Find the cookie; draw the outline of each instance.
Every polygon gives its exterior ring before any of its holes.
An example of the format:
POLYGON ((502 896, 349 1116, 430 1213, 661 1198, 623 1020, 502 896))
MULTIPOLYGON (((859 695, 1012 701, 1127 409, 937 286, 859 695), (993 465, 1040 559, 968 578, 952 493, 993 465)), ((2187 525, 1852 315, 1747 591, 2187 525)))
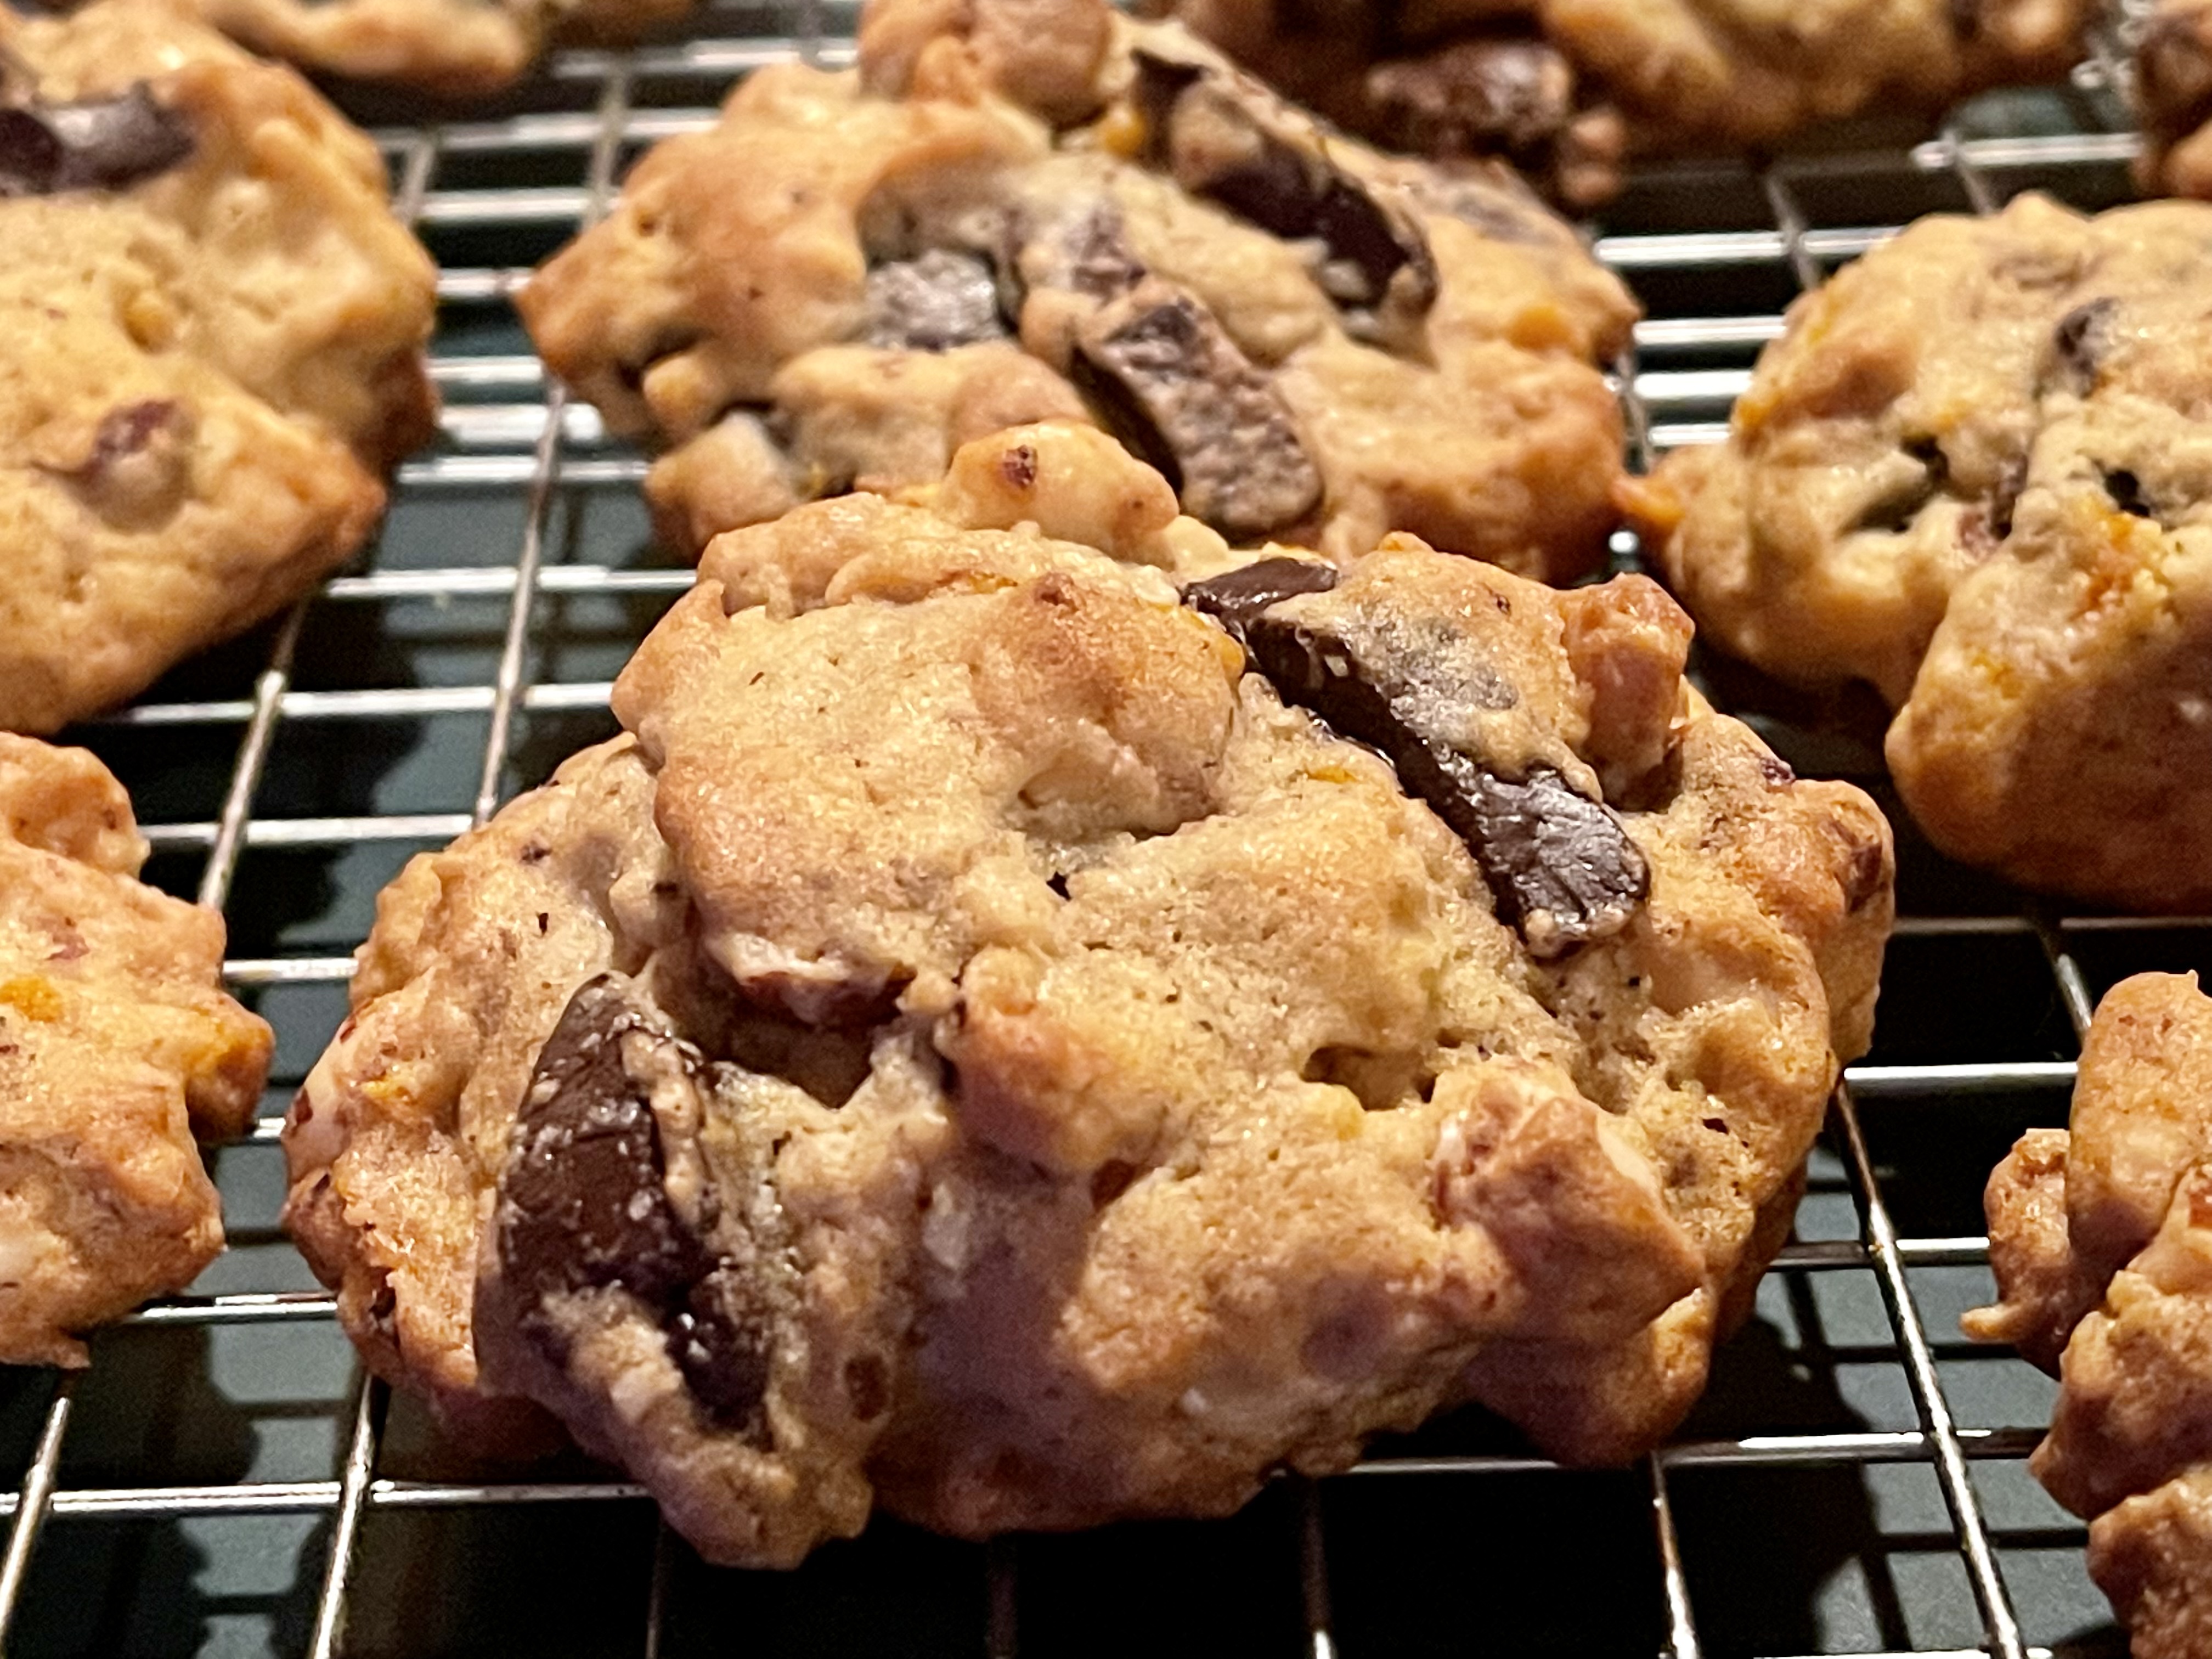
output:
POLYGON ((1628 494, 1667 580, 1712 642, 1788 682, 1816 688, 1863 680, 1895 710, 1886 748, 1901 797, 1938 848, 2028 886, 2142 909, 2194 909, 2212 902, 2212 434, 2200 412, 2212 381, 2212 335, 2193 293, 2212 273, 2212 208, 2177 202, 2124 208, 2090 219, 2031 195, 1992 219, 1925 218, 1796 305, 1735 407, 1725 446, 1676 453, 1628 494))
POLYGON ((392 82, 448 97, 482 95, 499 90, 525 74, 551 40, 618 40, 688 10, 692 0, 190 0, 203 20, 253 50, 317 71, 360 80, 392 82))
POLYGON ((1332 137, 1170 27, 1130 25, 1097 0, 1048 0, 1012 10, 883 0, 863 20, 859 71, 832 75, 793 64, 758 72, 735 90, 714 130, 666 141, 639 164, 611 216, 541 269, 518 301, 549 367, 599 408, 611 429, 666 447, 647 483, 666 538, 693 551, 714 533, 854 489, 884 493, 933 483, 960 443, 1028 421, 1091 420, 1108 428, 1176 483, 1185 511, 1240 544, 1276 538, 1351 557, 1395 529, 1552 580, 1588 572, 1603 556, 1621 434, 1618 408, 1594 365, 1625 343, 1633 305, 1569 231, 1502 170, 1448 174, 1332 137))
POLYGON ((12 578, 0 600, 0 726, 42 733, 132 696, 177 661, 264 618, 302 594, 362 544, 381 514, 386 470, 431 432, 433 404, 422 354, 433 319, 434 269, 391 213, 376 150, 289 70, 256 61, 156 0, 104 0, 68 18, 22 19, 0 8, 0 543, 9 550, 12 578))
POLYGON ((2083 0, 1848 0, 1779 7, 1753 0, 1376 0, 1320 9, 1285 0, 1154 0, 1152 10, 1173 14, 1291 96, 1381 142, 1440 156, 1502 155, 1523 167, 1560 200, 1588 206, 1614 193, 1623 156, 1771 145, 1818 121, 1873 112, 1932 113, 1976 89, 2059 76, 2075 60, 2090 8, 2083 0))
POLYGON ((1977 1340, 2009 1342, 2062 1379, 2051 1431, 2030 1462, 2036 1476, 2059 1502, 2091 1522, 2089 1566, 2130 1631, 2136 1659, 2194 1659, 2212 1636, 2212 1308, 2204 1263, 2212 1255, 2212 1003, 2191 975, 2141 975, 2116 985, 2099 1006, 2081 1054, 2069 1131, 2032 1131, 1991 1176, 1986 1202, 2000 1304, 1967 1315, 1964 1328, 1977 1340))
POLYGON ((2135 162, 2136 183, 2148 193, 2212 198, 2212 6, 2203 0, 2160 0, 2142 25, 2135 52, 2134 97, 2143 142, 2135 162))
POLYGON ((353 986, 354 1013, 307 1082, 287 1127, 290 1226, 374 1367, 465 1417, 520 1395, 651 1486, 676 1526, 716 1561, 787 1565, 878 1506, 959 1535, 1232 1509, 1274 1468, 1341 1469, 1369 1435, 1479 1400, 1571 1462, 1631 1457, 1677 1422, 1787 1223, 1839 1060, 1864 1048, 1892 902, 1887 826, 1850 786, 1802 781, 1681 679, 1687 622, 1645 578, 1560 592, 1397 535, 1344 571, 1305 554, 1243 562, 1185 518, 1166 483, 1093 428, 1060 422, 975 441, 913 502, 854 494, 724 536, 617 685, 627 730, 389 889, 353 986))
POLYGON ((256 1109, 271 1048, 269 1028, 221 990, 224 929, 219 915, 161 894, 135 879, 148 854, 122 787, 90 753, 0 733, 0 1363, 82 1365, 87 1356, 78 1334, 155 1295, 182 1290, 222 1248, 220 1205, 193 1139, 240 1134, 256 1109))

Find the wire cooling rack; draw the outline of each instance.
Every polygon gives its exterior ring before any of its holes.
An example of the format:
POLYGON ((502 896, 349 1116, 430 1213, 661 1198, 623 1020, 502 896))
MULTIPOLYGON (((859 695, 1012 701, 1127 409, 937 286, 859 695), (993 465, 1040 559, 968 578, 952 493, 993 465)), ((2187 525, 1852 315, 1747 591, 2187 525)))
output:
MULTIPOLYGON (((546 379, 510 308, 522 275, 604 209, 623 167, 650 142, 703 125, 731 80, 763 63, 848 57, 850 5, 708 6, 686 33, 629 53, 568 53, 496 111, 388 125, 398 106, 356 106, 389 155, 398 201, 441 263, 434 374, 447 401, 441 443, 404 468, 379 545, 276 625, 176 673, 133 709, 78 732, 130 785, 155 850, 152 878, 226 910, 232 983, 278 1030, 276 1075, 255 1131, 214 1154, 234 1247, 193 1289, 97 1337, 89 1372, 0 1371, 1 1631, 14 1654, 903 1654, 1705 1655, 2119 1655, 2124 1648, 2081 1565, 2082 1533, 2025 1475, 2051 1386, 2014 1357, 1964 1345, 1956 1315, 1990 1293, 1978 1197, 1988 1169, 2024 1126, 2063 1122, 2078 1036, 2098 994, 2129 971, 2212 966, 2212 924, 2068 915, 1945 862, 1901 829, 1900 923, 1886 970, 1877 1047, 1838 1092, 1797 1228, 1683 1434, 1635 1470, 1558 1471, 1477 1413, 1377 1447, 1355 1473, 1317 1484, 1280 1480, 1235 1519, 959 1545, 884 1522, 786 1576, 709 1570, 665 1531, 638 1490, 584 1462, 485 1468, 360 1373, 324 1295, 277 1230, 282 1106, 344 1012, 344 981, 382 883, 611 729, 608 682, 689 574, 654 551, 635 493, 643 464, 546 379)), ((1979 100, 1935 137, 1864 125, 1769 162, 1645 171, 1594 228, 1599 253, 1640 291, 1649 314, 1618 373, 1638 468, 1665 447, 1713 437, 1790 298, 1922 211, 1988 211, 2028 187, 2091 208, 2125 200, 2131 151, 2110 30, 2066 87, 1979 100)), ((1885 786, 1873 745, 1764 714, 1763 729, 1801 768, 1885 786)))

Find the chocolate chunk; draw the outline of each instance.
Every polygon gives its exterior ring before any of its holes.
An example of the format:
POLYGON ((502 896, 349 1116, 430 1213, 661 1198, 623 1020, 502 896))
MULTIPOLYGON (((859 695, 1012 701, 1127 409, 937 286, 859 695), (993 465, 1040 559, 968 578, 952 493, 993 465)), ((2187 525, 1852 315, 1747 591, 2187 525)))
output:
POLYGON ((1244 356, 1210 312, 1190 294, 1156 279, 1149 279, 1085 320, 1078 333, 1074 378, 1125 440, 1176 485, 1185 510, 1234 539, 1257 537, 1295 522, 1317 503, 1322 489, 1319 471, 1301 440, 1288 409, 1267 376, 1244 356))
POLYGON ((2138 476, 2132 471, 2123 469, 2101 470, 2101 481, 2106 492, 2122 512, 2144 520, 2155 520, 2158 514, 2145 495, 2138 476))
POLYGON ((616 1286, 645 1305, 665 1330, 668 1352, 708 1416, 763 1444, 770 1322, 752 1290, 678 1212, 669 1194, 665 1147, 651 1097, 655 1079, 638 1074, 630 1044, 641 1043, 696 1085, 704 1066, 696 1055, 629 1005, 616 980, 604 974, 579 988, 544 1046, 521 1106, 499 1186, 495 1245, 522 1334, 556 1367, 567 1362, 567 1340, 545 1305, 555 1297, 616 1286))
POLYGON ((1564 56, 1547 42, 1533 39, 1502 38, 1462 40, 1420 57, 1377 64, 1369 74, 1365 91, 1377 131, 1392 148, 1433 155, 1508 154, 1518 161, 1541 162, 1574 116, 1574 74, 1564 56))
POLYGON ((879 264, 868 273, 861 343, 877 347, 936 351, 1006 337, 1008 331, 1000 312, 995 278, 989 264, 975 257, 934 248, 915 258, 879 264))
POLYGON ((762 1304, 750 1279, 726 1265, 718 1267, 690 1288, 684 1306, 668 1321, 668 1348, 696 1397, 716 1421, 743 1434, 757 1444, 769 1443, 765 1407, 772 1356, 773 1311, 762 1304))
POLYGON ((1241 646, 1245 643, 1247 625, 1270 605, 1297 594, 1332 590, 1340 578, 1334 566, 1307 560, 1279 557, 1262 560, 1185 586, 1182 596, 1184 603, 1219 621, 1241 646))
MULTIPOLYGON (((1517 929, 1533 953, 1545 958, 1620 932, 1648 893, 1650 876, 1644 859, 1610 809, 1577 793, 1555 769, 1537 766, 1523 779, 1509 778, 1437 734, 1423 731, 1407 690, 1361 656, 1349 640, 1317 632, 1280 616, 1261 613, 1245 622, 1245 646, 1254 663, 1286 702, 1307 708, 1342 735, 1368 744, 1389 759, 1407 790, 1422 799, 1467 843, 1485 876, 1500 918, 1517 929)), ((1492 697, 1488 687, 1474 685, 1469 694, 1478 703, 1492 697)))
POLYGON ((2052 337, 2054 352, 2075 391, 2087 394, 2096 384, 2100 364, 2110 344, 2110 324, 2118 308, 2118 300, 2106 295, 2076 307, 2066 313, 2055 326, 2052 337))
POLYGON ((1183 188, 1215 202, 1260 228, 1286 240, 1316 239, 1326 251, 1325 285, 1339 305, 1369 313, 1390 306, 1419 315, 1434 302, 1438 279, 1419 217, 1333 161, 1318 143, 1286 131, 1265 97, 1206 68, 1170 61, 1141 51, 1135 53, 1136 101, 1145 113, 1151 152, 1183 188))
POLYGON ((45 195, 94 188, 118 189, 169 170, 188 159, 194 147, 191 128, 184 118, 156 104, 143 83, 116 98, 76 103, 0 108, 0 198, 45 195))

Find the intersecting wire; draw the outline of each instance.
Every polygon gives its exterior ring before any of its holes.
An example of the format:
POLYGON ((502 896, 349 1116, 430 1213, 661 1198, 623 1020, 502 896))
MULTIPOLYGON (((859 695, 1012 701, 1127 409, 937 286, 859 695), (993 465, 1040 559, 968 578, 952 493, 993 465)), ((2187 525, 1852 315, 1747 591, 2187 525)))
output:
MULTIPOLYGON (((199 897, 220 907, 248 846, 322 847, 450 838, 494 810, 514 719, 525 710, 605 708, 605 684, 530 684, 527 653, 539 594, 675 594, 689 573, 544 564, 545 527, 556 485, 635 483, 642 465, 627 455, 566 454, 564 445, 596 439, 597 418, 546 383, 535 357, 459 357, 435 363, 445 385, 542 398, 539 404, 454 405, 446 421, 462 447, 403 467, 402 493, 479 485, 526 491, 525 537, 512 568, 374 571, 329 582, 317 601, 352 607, 410 598, 508 597, 498 670, 491 685, 301 692, 290 683, 306 605, 286 617, 248 698, 143 704, 117 718, 123 726, 244 728, 218 819, 146 827, 155 846, 207 848, 199 897), (262 820, 251 810, 280 721, 411 717, 442 712, 485 712, 489 727, 471 811, 262 820)), ((1861 1209, 1862 1240, 1787 1246, 1776 1266, 1798 1272, 1875 1269, 1923 1419, 1922 1430, 1784 1435, 1674 1444, 1647 1463, 1672 1659, 1695 1659, 1700 1648, 1667 1477, 1680 1469, 1920 1462, 1936 1465, 1995 1654, 2023 1652, 1965 1468, 1970 1459, 2021 1457, 2035 1436, 1954 1424, 1910 1291, 1909 1268, 1984 1263, 1983 1238, 1898 1239, 1861 1133, 1852 1097, 1971 1094, 2071 1081, 2070 1061, 1852 1067, 1832 1116, 1861 1209)), ((849 48, 823 40, 815 6, 799 0, 793 39, 702 40, 630 54, 570 53, 554 74, 599 83, 596 109, 418 131, 400 142, 399 210, 423 223, 467 226, 589 221, 604 210, 620 148, 706 125, 708 109, 632 109, 635 76, 729 75, 796 55, 837 64, 849 48), (581 190, 431 191, 440 156, 531 149, 584 150, 589 158, 581 190)), ((21 1489, 0 1496, 0 1515, 15 1518, 0 1565, 0 1644, 21 1601, 38 1537, 47 1517, 323 1512, 335 1517, 309 1651, 323 1659, 337 1653, 362 1522, 368 1510, 642 1500, 632 1482, 439 1483, 376 1478, 386 1392, 371 1382, 356 1397, 345 1458, 335 1480, 64 1490, 58 1479, 75 1379, 58 1379, 21 1489)), ((1608 238, 1597 252, 1624 274, 1783 261, 1807 287, 1890 229, 1810 228, 1784 174, 1772 169, 1763 176, 1775 228, 1608 238)), ((1970 139, 1948 131, 1906 158, 1920 173, 1949 171, 1977 210, 1996 205, 1987 168, 2104 165, 2126 158, 2130 136, 2094 131, 1970 139)), ((1617 368, 1634 466, 1643 471, 1656 449, 1717 435, 1716 427, 1655 421, 1653 405, 1726 398, 1743 377, 1727 370, 1651 371, 1632 352, 1617 368)), ((2087 1028, 2090 992, 2069 939, 2103 929, 2148 931, 2158 924, 2071 918, 2040 908, 2021 916, 1906 918, 1899 934, 2035 935, 2045 951, 2060 999, 2077 1031, 2087 1028)), ((332 1300, 322 1293, 279 1292, 167 1299, 141 1311, 135 1323, 216 1325, 328 1320, 332 1300)), ((1301 1481, 1294 1508, 1308 1659, 1335 1659, 1321 1487, 1301 1481)), ((1661 352, 1754 346, 1779 332, 1776 316, 1657 319, 1638 328, 1638 345, 1661 352)), ((985 1636, 991 1659, 1017 1653, 1019 1544, 1009 1539, 984 1552, 985 1636)), ((342 982, 350 961, 325 957, 230 961, 227 976, 240 987, 342 982)), ((1549 1467, 1526 1456, 1371 1459, 1359 1476, 1506 1474, 1549 1467)), ((499 301, 513 288, 514 270, 449 267, 440 271, 441 299, 459 303, 499 301)), ((675 1548, 664 1528, 654 1550, 643 1647, 657 1656, 675 1548)))

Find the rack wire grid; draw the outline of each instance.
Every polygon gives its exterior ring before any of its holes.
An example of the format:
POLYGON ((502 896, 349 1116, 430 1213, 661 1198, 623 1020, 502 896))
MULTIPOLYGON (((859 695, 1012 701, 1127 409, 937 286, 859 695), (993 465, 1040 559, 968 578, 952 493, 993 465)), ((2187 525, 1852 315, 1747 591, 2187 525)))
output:
MULTIPOLYGON (((527 269, 603 211, 624 166, 653 141, 703 125, 732 80, 770 61, 848 59, 852 5, 719 3, 634 52, 568 52, 497 108, 424 123, 393 102, 356 106, 390 157, 398 204, 439 258, 441 442, 401 470, 391 518, 374 549, 276 624, 179 672, 133 708, 77 732, 130 786, 156 853, 150 878, 226 911, 231 984, 275 1024, 278 1060, 262 1119, 246 1139, 212 1152, 233 1245, 192 1289, 97 1336, 88 1372, 2 1371, 0 1633, 20 1654, 936 1654, 1672 1655, 2119 1655, 2124 1646, 2082 1566, 2083 1533, 2025 1474, 2052 1386, 2013 1355, 1966 1346, 1956 1316, 1990 1293, 1978 1198, 1988 1170, 2023 1127, 2064 1122, 2077 1041, 2097 994, 2129 971, 2212 966, 2212 922, 2068 915, 1942 860, 1899 825, 1901 919, 1886 969, 1876 1046, 1838 1092, 1794 1238, 1760 1285, 1755 1319, 1718 1355, 1709 1395, 1675 1442, 1630 1471, 1559 1471, 1475 1412, 1376 1447, 1352 1474, 1316 1483, 1279 1479, 1237 1518, 963 1545, 883 1521, 785 1576, 708 1569, 665 1529, 639 1489, 585 1462, 483 1468, 359 1370, 331 1307, 279 1231, 282 1107, 343 1014, 346 978, 380 888, 414 852, 443 843, 611 727, 609 680, 690 573, 654 550, 635 490, 644 465, 545 377, 509 305, 527 269)), ((2065 86, 1978 100, 1934 137, 1866 123, 1774 160, 1644 170, 1592 228, 1599 254, 1637 288, 1649 313, 1618 374, 1637 468, 1671 446, 1712 438, 1790 298, 1923 211, 1988 211, 2028 187, 2094 209, 2129 198, 2118 19, 2065 86)), ((1872 745, 1773 715, 1762 728, 1804 771, 1856 776, 1893 805, 1872 745)))

